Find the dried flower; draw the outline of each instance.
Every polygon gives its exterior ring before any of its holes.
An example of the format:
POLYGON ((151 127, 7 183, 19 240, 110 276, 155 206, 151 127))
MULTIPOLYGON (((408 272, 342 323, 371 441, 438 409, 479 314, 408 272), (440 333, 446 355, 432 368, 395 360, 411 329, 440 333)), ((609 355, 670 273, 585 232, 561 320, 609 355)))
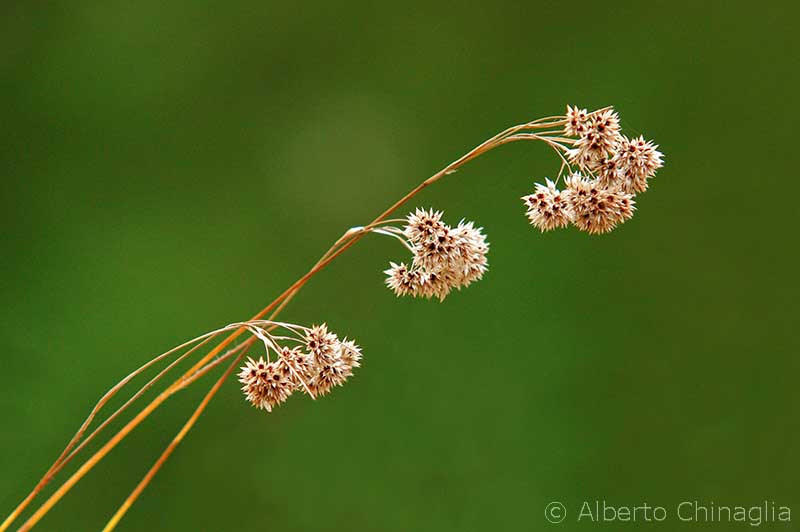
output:
POLYGON ((326 324, 316 326, 312 326, 306 334, 305 340, 309 353, 312 355, 314 364, 318 364, 329 360, 334 354, 339 342, 336 335, 328 331, 326 324))
POLYGON ((597 181, 599 186, 603 188, 624 188, 621 186, 617 163, 615 157, 607 157, 599 164, 595 170, 598 179, 597 181))
POLYGON ((438 271, 421 271, 421 280, 419 288, 415 296, 423 297, 427 299, 436 298, 443 301, 450 291, 458 285, 456 280, 451 271, 445 269, 438 271))
POLYGON ((631 217, 635 210, 633 195, 646 191, 649 181, 663 164, 662 155, 652 141, 645 141, 642 136, 630 140, 621 134, 619 116, 611 107, 589 113, 576 106, 567 106, 566 115, 557 122, 564 125, 564 134, 578 139, 550 138, 550 144, 565 153, 569 163, 578 167, 582 171, 566 178, 567 189, 560 193, 553 182, 547 180, 545 185, 537 184, 535 192, 522 198, 527 207, 526 213, 531 223, 542 231, 566 226, 570 221, 581 230, 594 234, 607 232, 631 217))
POLYGON ((360 367, 360 363, 362 356, 360 348, 352 340, 344 339, 340 345, 340 357, 343 362, 349 366, 351 374, 353 368, 360 367))
POLYGON ((286 346, 282 346, 279 351, 279 367, 284 372, 288 379, 294 383, 296 389, 304 390, 308 384, 313 378, 314 374, 314 358, 311 354, 305 353, 298 347, 290 348, 286 346))
MULTIPOLYGON (((456 252, 457 242, 456 237, 450 227, 445 225, 435 233, 419 241, 411 241, 415 250, 414 255, 414 265, 423 269, 436 271, 443 269, 447 269, 448 265, 456 259, 456 252)), ((408 225, 405 231, 408 232, 408 225)))
POLYGON ((454 229, 440 221, 443 213, 418 209, 408 216, 406 225, 402 230, 394 229, 394 235, 401 234, 408 239, 407 243, 413 254, 413 259, 410 267, 403 263, 390 262, 390 268, 384 272, 387 276, 386 284, 398 296, 410 295, 417 297, 444 299, 455 288, 460 289, 482 278, 488 267, 486 256, 488 252, 488 244, 481 228, 476 228, 472 222, 461 221, 454 229))
POLYGON ((567 152, 570 162, 577 165, 580 169, 596 170, 605 158, 613 154, 615 149, 621 138, 619 131, 619 117, 612 108, 599 111, 595 111, 589 116, 588 125, 583 132, 579 134, 580 138, 574 143, 574 147, 567 152))
POLYGON ((574 213, 573 222, 578 228, 591 234, 598 234, 608 232, 621 223, 631 218, 635 209, 635 204, 631 195, 616 189, 600 187, 596 181, 587 178, 579 173, 576 173, 566 179, 567 188, 564 194, 574 213))
POLYGON ((455 256, 450 264, 449 271, 453 275, 457 288, 469 286, 473 282, 481 279, 488 268, 488 262, 486 258, 489 247, 481 228, 475 228, 473 222, 466 222, 462 220, 453 231, 455 242, 455 256))
POLYGON ((441 220, 442 212, 432 210, 428 211, 418 208, 415 212, 408 215, 407 220, 407 224, 404 230, 404 234, 409 241, 416 244, 429 240, 434 240, 447 230, 447 226, 441 220))
POLYGON ((316 396, 322 396, 328 394, 334 386, 341 386, 352 373, 351 369, 338 358, 322 365, 320 365, 314 378, 309 385, 311 389, 316 396))
POLYGON ((353 373, 353 369, 360 366, 361 354, 360 349, 351 341, 345 340, 341 342, 337 342, 331 356, 321 359, 315 367, 315 374, 308 384, 312 393, 317 396, 325 395, 335 386, 341 386, 353 373))
POLYGON ((257 408, 271 412, 272 408, 285 401, 295 389, 296 385, 288 376, 285 368, 278 362, 267 363, 262 357, 255 361, 249 357, 239 374, 239 380, 243 385, 242 389, 245 393, 246 399, 257 408))
POLYGON ((567 105, 566 120, 564 132, 568 136, 582 136, 586 131, 588 127, 588 113, 586 109, 580 109, 576 106, 574 107, 567 105))
POLYGON ((387 275, 386 284, 398 297, 408 295, 417 295, 421 282, 421 275, 419 271, 411 269, 404 263, 397 264, 390 261, 390 269, 383 272, 387 275))
POLYGON ((621 139, 620 132, 619 116, 613 109, 609 108, 604 110, 592 113, 589 128, 586 135, 592 137, 595 144, 594 149, 601 149, 607 152, 612 151, 621 139))
MULTIPOLYGON (((543 141, 557 152, 562 161, 562 168, 576 164, 581 171, 566 179, 566 190, 559 192, 554 182, 547 180, 545 185, 537 184, 534 193, 524 198, 531 223, 543 231, 565 226, 570 221, 580 229, 592 233, 603 233, 630 218, 634 211, 633 193, 643 192, 663 160, 657 146, 641 137, 630 140, 620 135, 618 114, 608 107, 589 113, 584 109, 568 105, 565 116, 539 119, 513 126, 477 146, 423 182, 365 226, 354 227, 343 234, 313 267, 250 321, 231 325, 199 337, 157 357, 153 362, 186 348, 179 360, 224 331, 231 332, 185 373, 175 385, 171 385, 128 423, 95 454, 22 525, 28 530, 98 461, 176 390, 191 383, 224 359, 235 357, 229 367, 207 394, 181 432, 185 434, 230 373, 246 348, 257 338, 263 341, 267 358, 248 358, 238 375, 247 400, 257 408, 270 411, 299 389, 315 397, 326 394, 335 386, 343 384, 360 365, 361 351, 355 343, 346 339, 342 341, 323 324, 311 328, 258 318, 269 314, 273 319, 308 280, 369 231, 400 239, 412 253, 411 265, 390 263, 386 283, 396 294, 443 299, 455 288, 461 288, 481 278, 487 269, 488 245, 481 229, 464 220, 454 228, 442 222, 442 212, 419 209, 409 215, 404 228, 392 227, 391 215, 425 187, 456 171, 469 161, 500 146, 517 141, 543 141), (222 351, 245 330, 254 336, 245 342, 222 351), (270 332, 279 328, 285 331, 279 334, 270 332), (270 352, 278 357, 270 362, 270 352)), ((83 427, 28 496, 0 526, 4 531, 56 472, 72 457, 70 451, 82 438, 81 448, 99 431, 83 436, 83 427)), ((111 529, 174 448, 176 438, 105 528, 111 529)), ((115 386, 97 405, 97 410, 131 378, 147 368, 148 363, 115 386)))
POLYGON ((293 391, 299 390, 315 397, 327 394, 334 386, 343 384, 353 373, 354 368, 360 367, 362 355, 359 347, 351 340, 340 341, 337 335, 329 331, 325 323, 308 328, 287 324, 277 324, 273 322, 249 322, 249 330, 264 342, 267 352, 275 351, 279 357, 274 361, 249 358, 240 370, 239 377, 246 399, 256 407, 268 411, 286 400, 293 391), (263 328, 264 323, 274 326, 284 326, 293 336, 273 336, 268 329, 263 328), (281 341, 301 342, 308 351, 298 346, 291 347, 282 345, 281 341))
POLYGON ((555 183, 546 178, 546 185, 537 183, 534 193, 522 198, 528 209, 526 213, 532 225, 538 228, 543 232, 558 228, 566 227, 572 221, 572 208, 563 195, 556 187, 555 183))
POLYGON ((618 186, 623 190, 629 193, 642 193, 648 188, 648 180, 654 176, 657 170, 663 166, 662 155, 652 141, 645 141, 642 135, 633 139, 629 139, 623 136, 615 153, 612 160, 615 167, 618 186))

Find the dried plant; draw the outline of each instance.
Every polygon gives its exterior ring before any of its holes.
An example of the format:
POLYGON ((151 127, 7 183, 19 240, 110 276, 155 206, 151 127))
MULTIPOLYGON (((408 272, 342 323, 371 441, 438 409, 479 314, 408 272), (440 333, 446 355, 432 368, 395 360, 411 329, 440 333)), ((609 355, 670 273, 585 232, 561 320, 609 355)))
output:
POLYGON ((591 234, 606 233, 634 215, 634 195, 645 191, 658 168, 662 167, 662 155, 653 144, 642 137, 629 139, 621 134, 618 114, 610 107, 591 112, 568 105, 565 115, 549 117, 514 126, 492 137, 427 179, 365 226, 348 229, 304 276, 295 282, 253 318, 206 333, 150 360, 116 384, 101 398, 64 450, 30 493, 0 526, 0 532, 5 532, 49 482, 113 421, 178 365, 189 360, 203 347, 211 348, 145 406, 78 467, 24 523, 18 530, 29 531, 61 498, 138 425, 168 399, 225 361, 228 367, 216 381, 186 423, 103 529, 112 531, 246 355, 251 354, 237 373, 245 399, 256 408, 269 412, 297 392, 316 398, 345 383, 362 361, 361 349, 351 340, 341 339, 324 324, 310 327, 275 321, 279 313, 311 278, 369 233, 397 238, 412 255, 409 262, 390 262, 385 283, 396 295, 443 299, 455 288, 460 289, 480 280, 487 270, 488 243, 482 229, 462 220, 454 227, 446 224, 440 211, 417 209, 403 220, 388 218, 425 188, 470 161, 501 145, 522 140, 541 141, 554 149, 562 163, 556 180, 535 185, 533 193, 523 197, 530 223, 543 232, 572 225, 591 234), (146 383, 88 434, 88 430, 107 402, 144 371, 167 359, 171 362, 146 383), (253 350, 261 344, 264 353, 253 359, 253 350), (557 188, 563 175, 564 191, 557 188))
POLYGON ((437 297, 441 302, 453 288, 461 288, 481 279, 488 266, 486 255, 488 251, 488 244, 480 228, 475 228, 472 222, 466 223, 462 220, 455 229, 440 221, 443 213, 418 209, 407 217, 407 225, 402 229, 390 226, 377 230, 385 234, 394 236, 403 242, 413 255, 411 266, 390 262, 390 269, 385 271, 387 275, 386 285, 399 296, 409 295, 428 298, 437 297))
POLYGON ((562 171, 567 167, 571 173, 565 180, 566 189, 562 192, 557 189, 557 184, 546 178, 546 185, 536 184, 535 192, 522 198, 527 207, 527 215, 531 223, 543 232, 572 225, 593 235, 610 231, 633 216, 635 208, 634 195, 646 191, 650 180, 663 165, 662 155, 651 141, 645 141, 642 136, 632 140, 621 134, 618 114, 611 107, 589 113, 584 109, 568 106, 563 131, 564 138, 549 137, 547 142, 567 156, 562 159, 562 171), (573 173, 571 164, 578 169, 573 173))

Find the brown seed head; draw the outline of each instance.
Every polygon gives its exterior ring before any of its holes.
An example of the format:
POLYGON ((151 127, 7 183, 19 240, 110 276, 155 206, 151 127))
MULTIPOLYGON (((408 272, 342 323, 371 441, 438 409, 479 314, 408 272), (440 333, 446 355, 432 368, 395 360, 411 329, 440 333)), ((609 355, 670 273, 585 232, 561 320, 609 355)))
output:
POLYGON ((444 299, 455 288, 462 288, 482 278, 488 267, 486 257, 489 247, 481 228, 476 228, 472 222, 461 221, 454 229, 441 221, 441 212, 418 210, 408 217, 409 222, 403 231, 413 251, 413 260, 410 267, 403 263, 390 263, 390 268, 384 272, 387 276, 386 284, 398 296, 410 295, 417 297, 444 299), (420 227, 435 227, 435 230, 421 230, 420 227))
POLYGON ((546 185, 537 183, 534 193, 522 198, 527 208, 526 214, 532 224, 543 232, 558 228, 566 227, 572 221, 572 207, 566 200, 562 192, 557 189, 555 183, 546 178, 546 185))
POLYGON ((571 205, 573 212, 573 222, 578 228, 591 234, 599 234, 608 232, 621 223, 632 217, 635 209, 635 204, 631 195, 614 188, 602 188, 596 180, 589 179, 577 173, 566 179, 567 188, 564 192, 567 202, 571 205))
POLYGON ((567 136, 582 136, 588 128, 589 124, 589 115, 586 109, 581 109, 576 106, 574 107, 568 105, 566 113, 566 122, 564 132, 567 136))
POLYGON ((272 408, 284 402, 292 393, 296 387, 295 383, 288 377, 286 368, 282 366, 280 361, 267 363, 262 357, 257 360, 249 358, 241 369, 239 375, 239 381, 243 384, 242 388, 248 401, 257 408, 271 412, 272 408))
POLYGON ((421 209, 417 209, 414 213, 409 214, 407 218, 407 224, 403 233, 411 243, 416 244, 433 239, 446 230, 447 226, 441 220, 442 213, 432 209, 428 211, 421 209))
POLYGON ((633 139, 629 139, 623 136, 612 159, 613 163, 617 167, 618 183, 619 187, 626 192, 634 194, 643 192, 647 189, 649 180, 655 175, 657 170, 663 166, 662 154, 651 141, 645 141, 642 135, 633 139))

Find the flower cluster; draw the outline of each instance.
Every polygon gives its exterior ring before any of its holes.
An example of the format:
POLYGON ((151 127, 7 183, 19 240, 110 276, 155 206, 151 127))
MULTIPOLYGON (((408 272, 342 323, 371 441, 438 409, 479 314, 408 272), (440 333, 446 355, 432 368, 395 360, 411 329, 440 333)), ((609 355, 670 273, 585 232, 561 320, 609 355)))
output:
POLYGON ((391 228, 391 232, 403 240, 412 252, 413 258, 411 264, 390 262, 390 268, 384 272, 387 276, 386 285, 399 296, 409 295, 429 298, 436 297, 441 301, 455 288, 460 289, 482 278, 488 266, 486 255, 489 247, 481 228, 476 228, 472 222, 461 222, 454 228, 441 221, 442 213, 431 210, 418 209, 407 217, 404 229, 391 228))
POLYGON ((597 234, 609 231, 617 225, 631 218, 635 208, 632 196, 613 187, 601 187, 596 181, 576 173, 566 179, 567 188, 564 195, 571 208, 572 216, 572 223, 578 228, 591 234, 597 234))
POLYGON ((341 386, 353 373, 354 368, 360 367, 361 351, 354 342, 346 339, 341 340, 323 324, 309 328, 281 323, 293 336, 272 336, 259 321, 247 327, 263 341, 267 351, 267 361, 261 356, 257 361, 249 357, 240 371, 239 377, 246 399, 257 408, 269 411, 286 400, 294 391, 302 391, 314 397, 325 395, 335 386, 341 386), (270 350, 278 356, 275 360, 269 361, 270 350), (299 344, 292 347, 286 346, 285 341, 299 344))
POLYGON ((643 136, 631 139, 621 134, 619 116, 611 107, 589 113, 586 109, 568 106, 566 116, 558 123, 563 124, 563 135, 576 138, 557 139, 562 143, 568 143, 571 148, 558 144, 563 150, 569 164, 579 168, 565 179, 565 189, 559 192, 555 183, 547 179, 545 185, 537 184, 534 192, 522 198, 527 208, 526 214, 532 224, 543 232, 573 224, 581 230, 594 234, 605 233, 632 217, 635 207, 634 195, 646 191, 650 180, 663 165, 662 155, 651 141, 645 141, 643 136))

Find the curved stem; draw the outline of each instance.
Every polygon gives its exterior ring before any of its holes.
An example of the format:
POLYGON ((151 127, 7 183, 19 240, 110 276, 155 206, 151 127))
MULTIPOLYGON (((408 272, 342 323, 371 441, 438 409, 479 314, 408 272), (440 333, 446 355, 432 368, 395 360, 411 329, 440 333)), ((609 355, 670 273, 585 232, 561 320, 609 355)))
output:
POLYGON ((408 250, 413 254, 414 250, 405 238, 394 232, 388 231, 381 229, 372 229, 371 232, 377 234, 391 237, 396 239, 400 241, 404 246, 408 250))
POLYGON ((243 355, 239 353, 228 367, 225 372, 215 383, 203 399, 197 408, 189 419, 136 487, 123 504, 112 517, 103 529, 103 532, 109 532, 114 529, 117 524, 139 495, 144 489, 170 455, 192 427, 205 409, 208 404, 234 369, 243 355))
POLYGON ((206 343, 217 334, 225 330, 224 328, 207 333, 179 345, 155 357, 129 374, 108 390, 95 405, 68 444, 29 494, 0 525, 0 532, 6 531, 11 524, 25 509, 33 499, 63 468, 67 463, 107 425, 134 401, 148 388, 154 384, 170 369, 178 362, 206 343), (200 342, 161 372, 130 399, 124 405, 108 418, 86 438, 80 441, 97 415, 109 401, 133 379, 155 364, 182 349, 189 346, 198 341, 200 342))
POLYGON ((180 356, 160 372, 143 386, 129 399, 119 408, 107 418, 90 434, 78 445, 74 449, 53 471, 53 475, 57 474, 78 453, 89 443, 107 426, 130 406, 134 402, 173 368, 211 340, 214 336, 210 336, 180 356))
POLYGON ((251 337, 235 347, 232 348, 227 351, 201 368, 193 374, 184 379, 178 387, 179 390, 187 387, 198 379, 202 377, 212 369, 232 356, 240 352, 246 351, 255 340, 255 338, 251 337))
MULTIPOLYGON (((87 473, 135 428, 173 394, 184 387, 190 378, 200 371, 226 347, 247 330, 246 326, 240 326, 224 339, 146 406, 130 421, 115 434, 45 501, 42 505, 20 528, 20 532, 29 530, 87 473)), ((456 172, 461 166, 493 149, 506 143, 533 137, 547 142, 545 137, 536 136, 513 138, 516 133, 534 128, 550 127, 554 124, 541 124, 534 122, 513 126, 499 133, 460 157, 418 185, 375 218, 367 227, 372 227, 383 222, 393 213, 427 187, 445 176, 456 172)), ((271 312, 270 318, 275 317, 311 278, 364 237, 368 231, 364 228, 353 228, 340 237, 313 267, 258 313, 250 320, 259 320, 271 312)), ((4 532, 10 524, 19 514, 21 510, 10 515, 0 528, 0 532, 4 532)), ((37 491, 28 498, 35 497, 37 491)), ((27 506, 28 500, 22 502, 27 506)))

